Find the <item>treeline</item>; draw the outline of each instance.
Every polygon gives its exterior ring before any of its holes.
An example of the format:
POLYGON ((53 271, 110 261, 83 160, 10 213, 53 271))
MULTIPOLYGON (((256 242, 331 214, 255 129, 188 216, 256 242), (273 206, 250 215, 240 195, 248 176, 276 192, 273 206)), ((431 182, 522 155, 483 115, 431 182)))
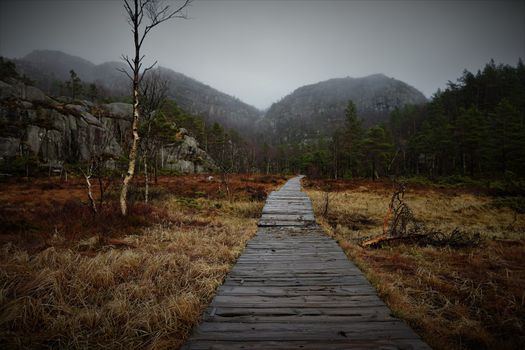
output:
MULTIPOLYGON (((507 174, 525 177, 525 68, 521 59, 516 66, 496 65, 493 60, 475 74, 467 71, 454 83, 450 82, 444 91, 438 91, 427 104, 400 108, 393 111, 388 122, 365 128, 353 102, 349 101, 345 112, 346 118, 344 126, 336 128, 332 125, 326 125, 328 132, 319 133, 317 137, 310 135, 299 141, 284 143, 269 139, 266 135, 258 135, 256 124, 251 134, 241 134, 233 129, 228 129, 204 115, 192 115, 181 110, 174 101, 167 98, 167 83, 155 74, 146 86, 151 91, 142 90, 144 120, 141 121, 141 151, 144 155, 138 162, 149 162, 156 175, 158 168, 156 154, 162 145, 180 142, 179 128, 186 129, 215 162, 219 171, 226 173, 249 172, 276 173, 304 173, 310 176, 337 178, 403 176, 421 175, 431 177, 458 175, 477 177, 500 177, 507 174)), ((108 96, 95 84, 86 84, 79 79, 75 72, 71 71, 69 80, 56 83, 56 95, 77 99, 88 99, 94 102, 109 102, 108 96)), ((12 63, 2 59, 0 63, 0 76, 23 80, 12 63)), ((116 99, 125 102, 130 98, 116 99)))
POLYGON ((525 177, 525 68, 521 59, 516 67, 490 62, 483 69, 475 74, 465 71, 455 84, 450 82, 444 91, 438 91, 428 104, 417 106, 406 106, 392 112, 388 122, 365 129, 352 101, 347 104, 345 128, 334 130, 331 137, 305 140, 301 143, 273 146, 267 153, 267 168, 277 171, 306 173, 312 176, 332 177, 336 178, 365 177, 374 178, 395 175, 409 176, 420 175, 431 177, 457 175, 480 177, 499 177, 509 173, 525 177))

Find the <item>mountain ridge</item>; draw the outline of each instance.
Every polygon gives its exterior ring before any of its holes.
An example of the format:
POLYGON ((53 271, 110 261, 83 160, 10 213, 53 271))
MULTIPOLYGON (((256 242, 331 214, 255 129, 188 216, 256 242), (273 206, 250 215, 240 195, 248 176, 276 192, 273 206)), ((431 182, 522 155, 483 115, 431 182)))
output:
MULTIPOLYGON (((13 59, 21 73, 36 81, 39 88, 48 92, 54 80, 64 81, 70 79, 69 71, 74 70, 82 81, 90 83, 94 82, 118 95, 129 95, 129 78, 117 69, 122 68, 126 69, 127 65, 123 62, 111 61, 96 64, 77 56, 70 55, 61 51, 53 50, 35 50, 21 58, 13 59)), ((233 96, 227 94, 184 74, 165 67, 159 66, 163 79, 168 80, 168 96, 176 101, 181 108, 189 113, 208 116, 211 122, 218 122, 230 128, 234 128, 245 131, 262 116, 261 111, 233 96)))
MULTIPOLYGON (((242 101, 236 97, 227 94, 184 74, 165 67, 159 66, 162 78, 168 81, 169 90, 168 97, 176 101, 180 107, 190 113, 208 116, 210 122, 218 122, 227 127, 252 135, 259 129, 265 133, 270 131, 273 136, 280 136, 276 129, 281 128, 290 129, 292 122, 300 123, 299 127, 307 130, 297 134, 295 138, 308 136, 310 134, 319 134, 319 129, 326 129, 326 125, 339 128, 344 121, 344 111, 349 99, 355 103, 359 115, 367 126, 386 121, 391 110, 406 104, 421 104, 429 101, 421 92, 411 85, 381 73, 372 74, 362 77, 337 77, 299 87, 263 111, 242 101)), ((35 50, 20 59, 13 59, 22 73, 39 82, 38 86, 44 90, 51 85, 53 80, 69 80, 69 70, 73 69, 84 82, 95 82, 112 91, 124 96, 129 93, 129 79, 117 68, 128 68, 124 62, 111 61, 95 64, 85 59, 56 50, 35 50)))

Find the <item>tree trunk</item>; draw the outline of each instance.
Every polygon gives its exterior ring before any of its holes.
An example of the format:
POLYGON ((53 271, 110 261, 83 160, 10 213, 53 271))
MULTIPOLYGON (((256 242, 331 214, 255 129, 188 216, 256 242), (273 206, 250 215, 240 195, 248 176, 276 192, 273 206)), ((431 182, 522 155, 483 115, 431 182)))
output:
POLYGON ((133 111, 132 134, 133 138, 129 156, 128 170, 126 175, 124 178, 120 196, 120 200, 121 212, 123 216, 127 216, 127 195, 129 184, 133 177, 135 172, 136 163, 138 146, 139 138, 138 130, 139 118, 139 110, 138 106, 139 102, 138 91, 138 77, 135 83, 134 80, 133 103, 133 111))
POLYGON ((140 59, 139 23, 138 15, 139 11, 137 1, 134 2, 135 8, 133 23, 133 29, 135 52, 135 57, 133 61, 133 108, 132 131, 132 143, 129 155, 128 169, 125 177, 124 178, 120 196, 120 200, 121 212, 124 217, 127 213, 127 196, 129 184, 133 177, 135 172, 136 163, 139 139, 138 129, 139 125, 140 110, 139 109, 139 87, 140 59))
POLYGON ((158 183, 158 159, 157 155, 155 155, 154 172, 154 182, 156 186, 158 183))
POLYGON ((148 203, 149 195, 149 178, 148 169, 147 156, 144 156, 144 165, 145 183, 145 201, 146 205, 148 203))
POLYGON ((92 210, 94 214, 97 214, 97 210, 96 203, 93 196, 92 189, 92 185, 90 181, 90 176, 85 176, 86 184, 87 184, 88 196, 90 203, 91 210, 92 210))
POLYGON ((222 175, 222 181, 225 186, 227 195, 229 201, 232 202, 232 196, 231 191, 229 187, 229 184, 228 175, 224 170, 221 175, 222 175))
POLYGON ((101 174, 98 178, 99 188, 100 196, 99 201, 99 205, 102 209, 104 198, 105 190, 103 180, 103 178, 101 174))

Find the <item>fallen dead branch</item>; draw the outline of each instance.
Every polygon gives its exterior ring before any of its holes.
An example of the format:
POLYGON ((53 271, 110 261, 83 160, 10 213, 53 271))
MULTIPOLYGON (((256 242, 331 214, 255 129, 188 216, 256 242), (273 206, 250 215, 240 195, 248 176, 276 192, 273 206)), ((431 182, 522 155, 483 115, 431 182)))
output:
POLYGON ((397 184, 393 194, 388 208, 383 220, 383 234, 377 237, 362 242, 360 246, 367 247, 376 247, 384 244, 397 243, 408 243, 424 245, 441 246, 449 246, 458 248, 463 247, 475 246, 480 243, 480 234, 469 235, 456 228, 451 233, 445 233, 441 231, 429 229, 421 222, 417 220, 408 204, 404 200, 406 188, 405 184, 397 184))

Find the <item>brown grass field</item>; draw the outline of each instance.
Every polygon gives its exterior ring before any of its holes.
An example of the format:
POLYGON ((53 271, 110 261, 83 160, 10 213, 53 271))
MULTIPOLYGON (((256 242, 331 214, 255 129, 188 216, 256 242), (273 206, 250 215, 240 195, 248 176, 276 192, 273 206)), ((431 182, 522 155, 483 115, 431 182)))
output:
POLYGON ((396 315, 404 319, 435 349, 524 349, 525 345, 525 216, 511 209, 492 205, 494 199, 477 191, 460 190, 418 186, 407 191, 405 198, 416 218, 430 228, 448 232, 458 227, 467 235, 479 233, 483 237, 479 246, 464 248, 423 246, 399 243, 378 248, 361 248, 360 243, 365 239, 383 234, 383 222, 393 191, 392 184, 377 182, 340 182, 330 184, 333 191, 329 193, 329 209, 324 218, 320 214, 324 211, 326 182, 304 181, 313 202, 318 220, 326 232, 337 240, 347 254, 364 272, 396 315))
POLYGON ((120 217, 115 204, 110 200, 95 217, 86 204, 87 195, 82 181, 36 180, 30 183, 13 181, 0 184, 0 218, 2 226, 0 253, 0 348, 135 349, 177 349, 188 334, 249 239, 256 231, 256 224, 267 193, 284 182, 284 177, 234 175, 230 180, 231 198, 226 198, 224 185, 216 179, 209 181, 202 176, 163 177, 152 191, 152 196, 158 198, 149 204, 135 201, 126 220, 120 217))
MULTIPOLYGON (((284 183, 285 177, 236 175, 230 178, 230 198, 223 183, 216 178, 209 182, 204 175, 161 177, 151 190, 152 202, 143 204, 139 178, 131 195, 134 200, 128 218, 122 219, 115 203, 115 184, 100 212, 95 216, 88 207, 84 182, 73 178, 66 182, 57 179, 11 180, 0 183, 0 349, 46 348, 91 349, 176 349, 182 343, 256 229, 256 225, 267 193, 284 183)), ((325 231, 337 240, 349 256, 364 272, 396 315, 404 319, 435 349, 521 349, 525 343, 525 214, 494 204, 494 199, 480 191, 422 186, 410 186, 405 198, 417 218, 429 227, 448 232, 458 227, 467 235, 479 233, 482 238, 480 245, 466 248, 424 246, 400 243, 376 248, 361 248, 360 241, 382 234, 383 222, 393 188, 386 182, 352 181, 329 182, 329 212, 324 218, 321 214, 327 182, 306 180, 304 184, 313 201, 319 222, 325 231)))

